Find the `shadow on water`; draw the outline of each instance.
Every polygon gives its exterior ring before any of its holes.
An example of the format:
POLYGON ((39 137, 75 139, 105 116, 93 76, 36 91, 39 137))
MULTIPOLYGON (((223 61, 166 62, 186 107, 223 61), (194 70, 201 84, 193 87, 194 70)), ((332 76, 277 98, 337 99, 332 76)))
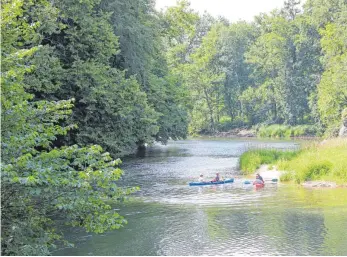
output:
POLYGON ((60 255, 347 255, 346 233, 347 229, 347 189, 326 190, 308 190, 295 185, 281 183, 275 184, 267 184, 264 189, 256 190, 251 186, 243 185, 243 179, 238 170, 238 157, 250 144, 282 149, 298 147, 297 142, 242 140, 189 140, 183 141, 171 142, 167 145, 157 145, 140 151, 134 156, 126 158, 122 167, 125 172, 120 184, 128 186, 141 185, 141 190, 127 202, 113 207, 128 220, 128 224, 123 228, 100 235, 88 234, 79 229, 69 229, 65 231, 70 241, 76 244, 75 248, 60 249, 54 253, 60 255), (235 182, 231 184, 197 187, 188 187, 188 182, 195 180, 202 173, 211 178, 217 170, 223 175, 236 177, 235 182))

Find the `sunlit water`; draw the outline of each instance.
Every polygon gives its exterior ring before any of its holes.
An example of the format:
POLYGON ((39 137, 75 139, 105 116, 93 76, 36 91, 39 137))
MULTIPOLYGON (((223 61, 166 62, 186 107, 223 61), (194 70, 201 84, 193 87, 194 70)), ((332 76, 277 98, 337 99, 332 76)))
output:
POLYGON ((170 142, 167 146, 157 145, 135 156, 125 159, 123 166, 125 173, 120 183, 127 186, 140 186, 141 190, 126 203, 114 207, 128 220, 128 224, 122 229, 99 235, 85 233, 82 229, 73 228, 65 231, 69 240, 75 244, 75 248, 61 249, 53 253, 59 255, 347 255, 347 189, 305 189, 296 185, 280 183, 276 184, 267 183, 264 189, 255 190, 252 185, 243 185, 243 181, 248 178, 241 176, 238 167, 239 157, 243 151, 255 147, 266 147, 282 149, 297 148, 298 144, 294 142, 246 140, 193 140, 170 142), (188 182, 196 180, 201 172, 211 179, 217 171, 225 178, 234 177, 236 183, 223 185, 188 187, 188 182))

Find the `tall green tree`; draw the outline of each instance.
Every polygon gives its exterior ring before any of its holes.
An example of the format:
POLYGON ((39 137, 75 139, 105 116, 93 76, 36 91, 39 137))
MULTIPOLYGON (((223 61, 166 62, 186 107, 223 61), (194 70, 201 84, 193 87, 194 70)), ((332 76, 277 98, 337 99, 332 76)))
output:
MULTIPOLYGON (((167 124, 173 124, 170 126, 161 126, 158 136, 163 139, 167 138, 167 132, 174 131, 180 132, 178 135, 188 134, 188 123, 190 122, 188 117, 189 111, 192 107, 191 96, 185 77, 187 73, 184 66, 190 61, 189 56, 196 47, 199 41, 202 37, 197 35, 197 27, 204 27, 199 22, 199 16, 191 9, 188 1, 179 1, 177 5, 169 8, 164 12, 159 13, 162 45, 161 52, 164 53, 161 61, 156 63, 156 74, 161 71, 159 74, 165 74, 165 76, 152 77, 162 85, 166 84, 169 90, 162 91, 161 97, 152 98, 162 105, 161 112, 167 112, 162 118, 167 124), (161 65, 163 61, 167 65, 161 65), (166 67, 165 71, 163 73, 163 67, 166 67)), ((161 91, 157 90, 157 94, 161 91)))
MULTIPOLYGON (((317 76, 321 71, 321 67, 319 64, 320 50, 317 44, 317 34, 312 26, 307 22, 306 18, 298 14, 299 10, 296 6, 299 2, 289 1, 280 13, 275 13, 271 16, 263 16, 260 24, 261 28, 261 34, 260 36, 247 54, 248 62, 254 65, 255 69, 253 73, 255 80, 256 88, 260 89, 259 94, 259 98, 261 102, 258 116, 263 117, 265 122, 285 123, 293 125, 313 122, 310 106, 310 99, 314 96, 315 86, 317 82, 317 76)), ((246 103, 253 100, 245 96, 243 98, 246 103)))
POLYGON ((170 138, 174 139, 185 138, 187 133, 187 113, 185 105, 186 101, 181 93, 183 89, 179 87, 175 80, 170 77, 166 58, 164 53, 166 48, 164 44, 166 38, 163 32, 162 26, 166 21, 159 16, 154 8, 154 1, 150 0, 134 1, 118 1, 102 1, 101 8, 106 12, 112 12, 110 21, 115 34, 119 37, 119 45, 120 51, 111 58, 111 66, 121 70, 125 70, 127 76, 133 75, 137 80, 140 85, 141 91, 145 92, 147 96, 147 102, 156 112, 158 117, 156 120, 158 128, 157 133, 152 134, 156 140, 165 143, 170 138))
POLYGON ((64 220, 67 225, 84 227, 88 231, 99 233, 112 229, 118 229, 127 221, 104 201, 110 200, 114 203, 121 201, 128 194, 136 190, 117 187, 116 182, 123 173, 117 166, 120 162, 111 158, 109 153, 103 151, 100 146, 94 145, 89 147, 81 148, 76 145, 66 146, 58 148, 53 145, 58 136, 63 136, 76 127, 74 124, 60 125, 62 120, 66 120, 71 113, 74 99, 57 101, 35 100, 33 95, 27 92, 24 78, 26 74, 34 71, 35 67, 30 65, 32 56, 42 47, 36 43, 41 41, 40 23, 45 21, 44 10, 56 15, 56 9, 47 2, 43 0, 32 2, 18 0, 1 2, 2 19, 1 28, 2 61, 1 66, 1 108, 2 112, 1 119, 2 128, 1 137, 1 251, 2 255, 48 255, 57 242, 63 241, 64 237, 57 228, 58 220, 64 220), (37 10, 41 9, 30 22, 25 17, 27 9, 37 10))
POLYGON ((224 85, 224 99, 227 113, 233 121, 237 116, 242 117, 242 109, 241 102, 239 98, 245 89, 252 84, 252 80, 251 76, 252 68, 245 60, 245 54, 249 49, 251 45, 256 39, 257 33, 255 26, 244 22, 238 22, 222 28, 220 37, 219 37, 217 46, 218 56, 220 60, 220 64, 223 68, 226 77, 224 85))
POLYGON ((328 23, 325 28, 320 30, 322 36, 321 43, 324 54, 323 62, 325 70, 322 75, 322 78, 318 86, 318 105, 321 117, 325 125, 329 128, 328 133, 335 134, 340 125, 340 119, 343 109, 347 107, 347 43, 346 45, 347 39, 347 4, 341 5, 340 16, 334 23, 328 23))
MULTIPOLYGON (((62 25, 60 29, 54 33, 46 32, 42 42, 45 47, 45 51, 40 51, 35 57, 34 64, 38 67, 35 71, 27 80, 30 85, 30 91, 34 93, 38 99, 46 98, 51 99, 75 99, 75 106, 70 122, 77 123, 78 129, 69 133, 68 143, 77 143, 83 145, 87 145, 91 143, 99 144, 116 156, 121 156, 135 150, 137 146, 152 142, 159 129, 157 122, 159 115, 148 101, 147 95, 142 89, 136 78, 126 74, 112 64, 115 57, 119 52, 120 43, 111 23, 111 14, 103 11, 101 1, 91 1, 75 2, 61 0, 53 2, 53 6, 59 10, 58 19, 62 25), (41 85, 45 81, 49 82, 46 87, 41 85), (40 81, 40 86, 36 87, 36 81, 40 81)), ((56 142, 60 145, 66 142, 56 142)))
POLYGON ((223 25, 219 24, 215 24, 204 38, 203 38, 201 46, 191 55, 191 63, 186 65, 187 75, 186 75, 188 84, 193 97, 192 98, 195 104, 192 113, 193 117, 191 123, 191 132, 198 132, 204 129, 208 131, 216 131, 220 116, 220 112, 223 107, 223 97, 222 92, 225 76, 222 70, 217 57, 217 43, 220 32, 223 25))

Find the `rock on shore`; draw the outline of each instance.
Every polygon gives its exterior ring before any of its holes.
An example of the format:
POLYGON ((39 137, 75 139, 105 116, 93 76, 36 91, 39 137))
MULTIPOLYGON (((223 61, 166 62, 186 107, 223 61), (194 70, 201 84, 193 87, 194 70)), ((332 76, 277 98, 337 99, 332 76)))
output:
POLYGON ((312 188, 318 188, 316 187, 323 188, 336 188, 337 186, 335 182, 321 181, 307 181, 301 184, 305 187, 312 188))

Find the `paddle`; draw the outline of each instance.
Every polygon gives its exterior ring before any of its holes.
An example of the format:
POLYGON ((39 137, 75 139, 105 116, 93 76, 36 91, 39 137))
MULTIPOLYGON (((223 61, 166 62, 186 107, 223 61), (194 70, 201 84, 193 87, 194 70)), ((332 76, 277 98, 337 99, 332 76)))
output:
MULTIPOLYGON (((266 180, 264 181, 278 182, 278 179, 276 178, 271 179, 266 180)), ((251 182, 249 181, 245 181, 242 183, 247 184, 251 184, 251 182)))
POLYGON ((274 178, 270 180, 265 180, 265 181, 278 182, 278 179, 276 178, 274 178))

